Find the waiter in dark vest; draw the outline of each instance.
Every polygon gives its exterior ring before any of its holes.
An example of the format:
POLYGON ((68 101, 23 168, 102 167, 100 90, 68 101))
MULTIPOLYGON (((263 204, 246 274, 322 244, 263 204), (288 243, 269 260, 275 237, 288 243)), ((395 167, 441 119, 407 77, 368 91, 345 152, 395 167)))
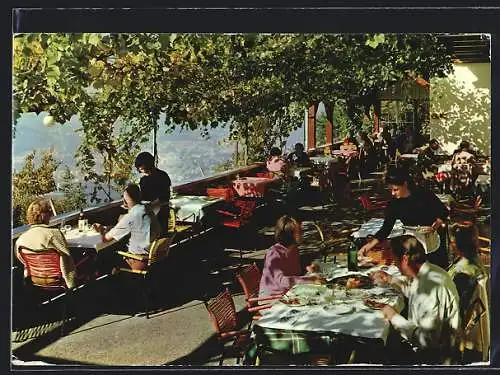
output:
POLYGON ((162 236, 166 236, 168 232, 169 208, 171 181, 170 177, 165 171, 158 169, 155 165, 155 160, 153 155, 148 152, 140 152, 135 159, 135 166, 138 171, 143 174, 139 183, 143 200, 150 201, 151 208, 157 215, 162 231, 162 236))

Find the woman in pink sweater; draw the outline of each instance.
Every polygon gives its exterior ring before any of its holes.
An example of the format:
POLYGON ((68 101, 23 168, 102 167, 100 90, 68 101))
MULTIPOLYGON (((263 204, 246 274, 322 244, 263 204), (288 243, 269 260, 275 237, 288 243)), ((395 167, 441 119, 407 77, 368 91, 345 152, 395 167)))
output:
POLYGON ((277 243, 272 246, 266 253, 259 290, 259 295, 263 296, 283 293, 297 283, 312 283, 319 284, 324 283, 324 279, 317 276, 300 276, 301 272, 300 257, 297 245, 301 242, 302 236, 301 224, 291 216, 285 215, 278 219, 275 230, 275 238, 277 243))

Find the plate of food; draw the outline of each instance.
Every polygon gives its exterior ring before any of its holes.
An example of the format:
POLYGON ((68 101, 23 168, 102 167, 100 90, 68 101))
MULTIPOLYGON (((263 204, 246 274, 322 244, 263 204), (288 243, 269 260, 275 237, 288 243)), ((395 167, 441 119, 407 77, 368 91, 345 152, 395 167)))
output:
POLYGON ((279 299, 279 301, 286 305, 296 307, 300 306, 304 306, 308 304, 308 300, 304 298, 296 297, 290 297, 285 295, 279 299))
POLYGON ((378 310, 382 309, 382 308, 387 305, 383 303, 372 299, 368 299, 368 298, 363 301, 365 305, 373 309, 378 310))
POLYGON ((347 289, 362 288, 370 288, 374 285, 372 279, 368 276, 360 274, 350 274, 352 275, 347 275, 335 278, 331 282, 338 285, 343 286, 347 289))
POLYGON ((348 314, 354 311, 355 310, 354 306, 350 306, 345 304, 338 304, 334 305, 328 304, 330 305, 325 305, 323 308, 324 310, 337 315, 341 315, 348 314))

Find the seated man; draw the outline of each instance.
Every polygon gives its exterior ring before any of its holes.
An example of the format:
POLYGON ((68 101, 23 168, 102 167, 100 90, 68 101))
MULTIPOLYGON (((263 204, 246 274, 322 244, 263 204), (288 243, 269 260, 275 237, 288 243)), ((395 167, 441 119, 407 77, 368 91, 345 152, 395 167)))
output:
POLYGON ((310 160, 308 154, 303 150, 305 149, 303 144, 301 143, 296 143, 295 146, 295 151, 291 153, 287 156, 286 161, 290 163, 293 163, 300 166, 307 166, 310 164, 310 160))
POLYGON ((420 151, 418 159, 426 169, 429 169, 436 165, 440 161, 436 153, 440 146, 438 141, 436 139, 432 139, 427 146, 420 151))
MULTIPOLYGON (((440 364, 444 364, 456 357, 458 348, 461 323, 460 319, 459 298, 455 284, 447 272, 434 264, 427 262, 424 248, 418 240, 412 236, 404 235, 391 240, 391 246, 395 261, 405 279, 397 279, 382 271, 376 271, 371 275, 377 285, 390 285, 400 290, 408 299, 408 318, 404 317, 388 305, 384 305, 381 310, 385 317, 400 335, 414 349, 405 351, 409 362, 440 364)), ((394 349, 390 354, 399 356, 394 349)))

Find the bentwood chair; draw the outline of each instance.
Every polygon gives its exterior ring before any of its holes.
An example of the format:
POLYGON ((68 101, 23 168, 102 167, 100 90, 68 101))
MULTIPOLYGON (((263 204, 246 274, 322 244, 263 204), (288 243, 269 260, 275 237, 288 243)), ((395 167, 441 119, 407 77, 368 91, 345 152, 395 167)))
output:
POLYGON ((269 303, 260 305, 259 302, 264 301, 271 301, 279 298, 284 294, 265 296, 259 297, 259 291, 260 281, 262 274, 256 263, 254 262, 248 266, 242 271, 237 273, 236 277, 242 287, 245 297, 245 299, 249 313, 253 314, 252 319, 257 321, 261 316, 259 311, 270 308, 273 305, 269 303))
POLYGON ((167 258, 170 250, 170 242, 168 238, 159 238, 151 244, 148 254, 143 255, 122 251, 117 251, 117 253, 125 259, 133 259, 143 263, 143 269, 120 268, 116 271, 141 276, 144 284, 141 290, 143 295, 145 316, 149 319, 149 297, 152 286, 152 273, 155 272, 155 268, 161 264, 161 261, 167 258))
POLYGON ((386 208, 388 204, 387 200, 376 201, 372 201, 369 196, 365 193, 360 195, 359 199, 363 208, 366 210, 371 211, 382 210, 386 208))
POLYGON ((219 366, 222 366, 225 359, 231 356, 236 357, 238 365, 245 352, 253 342, 250 337, 251 331, 244 329, 238 329, 238 319, 237 314, 232 296, 228 288, 209 301, 204 301, 207 310, 211 320, 213 327, 217 334, 218 342, 220 346, 220 356, 219 366))
MULTIPOLYGON (((241 236, 241 231, 249 226, 255 210, 257 201, 253 199, 235 199, 231 204, 230 209, 222 210, 217 210, 217 214, 221 215, 220 224, 225 227, 235 230, 239 239, 241 236)), ((240 267, 243 261, 243 251, 239 245, 240 267)))
POLYGON ((41 291, 48 292, 51 297, 43 301, 40 305, 47 305, 61 298, 64 298, 62 310, 62 316, 61 335, 63 337, 67 314, 68 300, 73 289, 68 287, 62 275, 61 264, 61 255, 54 249, 38 251, 24 247, 19 247, 18 252, 19 259, 24 265, 26 278, 30 281, 32 286, 41 291))

